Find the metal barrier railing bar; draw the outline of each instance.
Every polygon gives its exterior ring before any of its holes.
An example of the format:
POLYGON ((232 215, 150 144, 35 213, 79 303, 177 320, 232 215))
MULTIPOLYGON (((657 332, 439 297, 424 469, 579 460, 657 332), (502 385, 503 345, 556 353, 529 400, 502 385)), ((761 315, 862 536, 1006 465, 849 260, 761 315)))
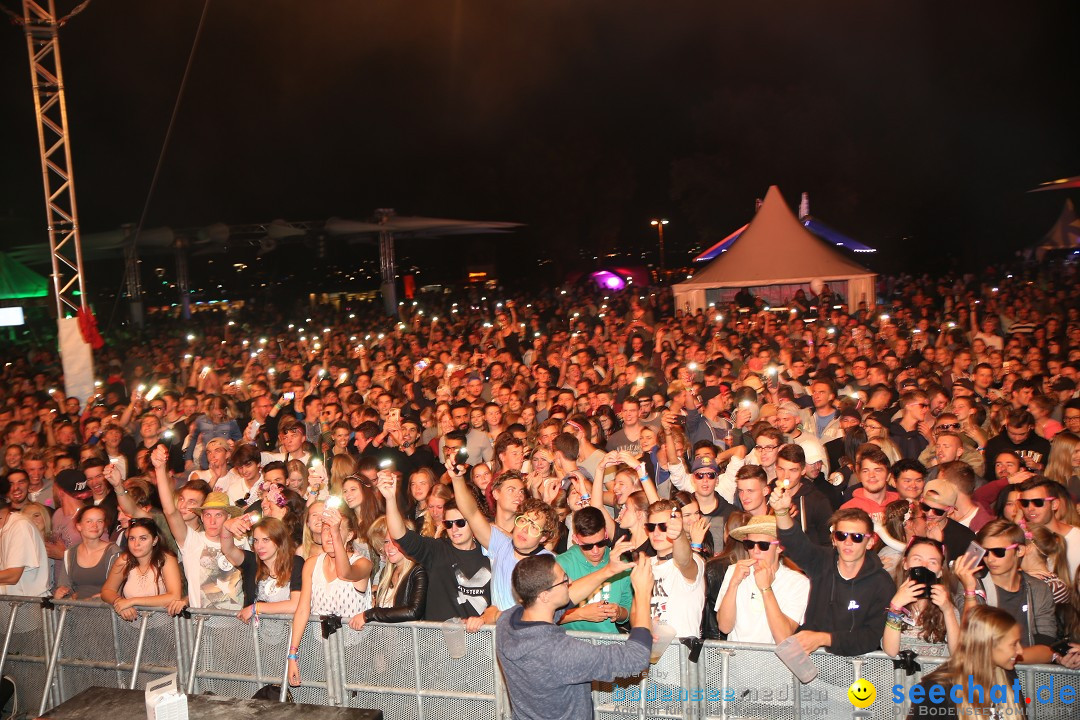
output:
MULTIPOLYGON (((382 709, 386 717, 426 720, 510 720, 510 703, 496 661, 493 626, 468 634, 465 657, 450 658, 439 623, 368 624, 361 632, 313 618, 300 644, 301 685, 288 687, 286 658, 291 626, 290 616, 262 616, 258 627, 241 623, 232 611, 193 608, 174 618, 159 608, 139 608, 134 624, 120 619, 109 606, 96 602, 0 596, 0 626, 6 630, 0 648, 0 674, 9 675, 40 715, 91 686, 137 689, 147 682, 175 671, 187 692, 249 698, 268 685, 280 685, 279 698, 314 704, 382 709)), ((946 658, 916 657, 922 669, 910 675, 881 651, 851 658, 817 652, 811 656, 820 671, 814 682, 803 686, 776 656, 771 645, 708 641, 695 653, 676 641, 643 676, 593 684, 594 716, 604 720, 686 718, 694 720, 810 720, 853 717, 868 720, 901 720, 908 708, 891 701, 892 686, 912 687, 946 658), (855 711, 847 697, 847 688, 860 677, 875 684, 879 699, 867 709, 855 711)), ((1018 666, 1021 684, 1028 698, 1041 686, 1080 685, 1080 672, 1051 665, 1018 666)), ((1077 716, 1075 705, 1033 702, 1026 707, 1028 720, 1063 720, 1077 716)), ((624 641, 623 636, 572 633, 596 645, 624 641)))

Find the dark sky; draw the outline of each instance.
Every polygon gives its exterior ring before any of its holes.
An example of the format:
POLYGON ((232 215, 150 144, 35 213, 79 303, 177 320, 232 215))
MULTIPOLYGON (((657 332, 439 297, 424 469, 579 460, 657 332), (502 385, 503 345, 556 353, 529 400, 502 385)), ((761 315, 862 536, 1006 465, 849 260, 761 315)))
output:
MULTIPOLYGON (((673 219, 667 235, 675 250, 713 242, 748 220, 756 198, 777 183, 792 206, 808 190, 815 215, 899 261, 947 245, 969 262, 1034 243, 1054 221, 1065 195, 1023 193, 1042 181, 1080 173, 1075 2, 709 2, 437 0, 214 0, 146 226, 364 217, 377 207, 396 207, 400 213, 527 222, 522 240, 555 251, 641 247, 655 239, 647 220, 660 213, 673 219)), ((85 232, 107 230, 139 218, 202 6, 201 0, 97 0, 61 30, 80 209, 85 232)), ((6 147, 0 174, 0 216, 11 233, 44 224, 25 44, 17 27, 0 32, 0 127, 6 147)))

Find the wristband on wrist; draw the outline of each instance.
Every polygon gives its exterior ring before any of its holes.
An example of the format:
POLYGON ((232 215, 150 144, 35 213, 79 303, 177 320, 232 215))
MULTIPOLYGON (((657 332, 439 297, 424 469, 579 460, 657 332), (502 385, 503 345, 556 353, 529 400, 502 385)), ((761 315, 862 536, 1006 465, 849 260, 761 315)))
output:
POLYGON ((785 509, 781 510, 777 509, 773 509, 776 516, 780 516, 784 517, 789 516, 791 510, 785 509))
POLYGON ((761 589, 762 594, 763 593, 768 592, 772 592, 772 587, 770 586, 761 589))
POLYGON ((690 547, 694 550, 702 550, 703 548, 703 543, 692 543, 694 542, 690 543, 690 547))

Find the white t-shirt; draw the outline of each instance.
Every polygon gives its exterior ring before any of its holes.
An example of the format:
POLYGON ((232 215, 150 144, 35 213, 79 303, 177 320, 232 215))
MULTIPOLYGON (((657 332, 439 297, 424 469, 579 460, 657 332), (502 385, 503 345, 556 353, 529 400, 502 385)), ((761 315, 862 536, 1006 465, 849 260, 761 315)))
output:
POLYGON ((239 500, 247 498, 245 506, 258 499, 262 481, 261 475, 249 489, 243 479, 235 470, 231 471, 217 480, 214 489, 227 494, 231 503, 236 504, 239 500))
MULTIPOLYGON (((775 644, 767 619, 763 595, 751 574, 740 583, 736 590, 736 615, 734 627, 728 635, 729 641, 775 644)), ((799 625, 803 624, 811 582, 807 577, 780 564, 771 587, 782 613, 799 625)), ((714 609, 718 611, 730 585, 735 566, 728 566, 714 609)))
POLYGON ((47 555, 42 537, 36 526, 25 516, 18 512, 9 511, 8 519, 0 530, 0 571, 20 567, 24 569, 19 581, 11 585, 0 585, 0 594, 21 596, 38 597, 48 596, 49 567, 47 555))
POLYGON ((651 558, 654 576, 654 583, 651 601, 651 618, 675 627, 677 637, 699 637, 703 610, 705 602, 705 563, 698 554, 694 552, 693 559, 697 568, 696 580, 692 583, 688 582, 672 559, 660 561, 655 557, 651 558))
POLYGON ((180 547, 188 590, 189 604, 193 608, 208 607, 223 609, 240 609, 243 604, 243 594, 240 569, 233 566, 221 552, 219 542, 208 540, 203 532, 188 529, 183 543, 180 547))

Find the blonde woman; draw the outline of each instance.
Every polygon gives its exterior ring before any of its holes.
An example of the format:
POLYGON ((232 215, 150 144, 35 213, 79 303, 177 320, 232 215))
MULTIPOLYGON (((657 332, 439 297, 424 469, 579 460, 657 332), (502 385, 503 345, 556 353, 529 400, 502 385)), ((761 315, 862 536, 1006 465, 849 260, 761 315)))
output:
MULTIPOLYGON (((372 548, 376 550, 383 562, 383 567, 378 583, 378 588, 372 607, 354 616, 348 623, 353 630, 360 630, 368 622, 394 623, 421 620, 424 616, 428 578, 426 569, 404 554, 399 546, 388 534, 386 517, 382 516, 369 527, 368 538, 372 548)), ((406 520, 406 528, 413 530, 413 524, 406 520)))
POLYGON ((420 532, 421 536, 436 538, 446 535, 446 530, 442 523, 446 504, 455 497, 451 486, 437 484, 432 490, 427 499, 427 507, 424 517, 424 521, 420 532))
POLYGON ((1054 436, 1044 475, 1065 487, 1075 502, 1080 500, 1080 437, 1068 431, 1063 431, 1054 436))
POLYGON ((973 715, 1000 717, 1025 717, 1026 700, 1014 692, 1014 687, 1018 687, 1015 665, 1021 650, 1021 628, 1008 612, 992 606, 980 606, 973 609, 967 617, 966 627, 958 646, 949 660, 920 683, 924 700, 911 706, 908 717, 961 717, 973 715), (991 700, 988 690, 995 685, 1008 687, 1005 697, 991 700), (967 692, 969 686, 981 686, 986 689, 982 695, 967 692), (960 686, 962 690, 952 693, 954 686, 960 686))

